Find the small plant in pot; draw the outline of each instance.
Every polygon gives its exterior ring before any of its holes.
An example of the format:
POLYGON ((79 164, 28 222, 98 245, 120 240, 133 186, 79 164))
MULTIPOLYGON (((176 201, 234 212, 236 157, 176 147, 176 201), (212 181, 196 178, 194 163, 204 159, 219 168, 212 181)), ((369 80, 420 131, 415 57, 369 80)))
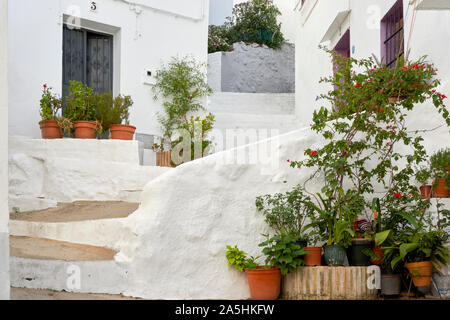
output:
POLYGON ((59 113, 62 108, 62 100, 55 95, 51 93, 52 88, 51 88, 44 84, 43 89, 42 97, 40 101, 40 111, 41 121, 39 122, 41 133, 43 139, 57 139, 62 138, 61 130, 58 121, 60 117, 58 113, 59 113))
POLYGON ((429 182, 431 177, 431 172, 429 168, 421 167, 416 173, 415 179, 421 184, 420 189, 419 187, 422 199, 430 199, 432 196, 432 186, 429 182))
POLYGON ((68 89, 69 95, 66 99, 66 105, 64 112, 65 117, 70 119, 74 124, 75 138, 84 139, 96 139, 96 132, 102 127, 96 118, 96 108, 94 103, 95 101, 93 97, 93 89, 79 81, 70 81, 70 85, 68 89))
POLYGON ((327 242, 324 248, 324 257, 328 266, 344 266, 346 255, 346 249, 350 246, 352 237, 355 235, 352 226, 356 214, 352 207, 355 208, 356 204, 360 204, 361 198, 357 193, 352 190, 345 191, 339 188, 339 193, 341 197, 337 198, 329 197, 325 198, 318 194, 320 201, 319 206, 311 201, 308 205, 316 211, 319 216, 309 224, 325 231, 327 236, 327 242))
POLYGON ((447 149, 442 149, 436 152, 430 157, 432 177, 434 178, 433 188, 434 192, 434 197, 439 198, 450 198, 450 148, 445 148, 447 149))
POLYGON ((109 128, 111 133, 111 139, 126 140, 133 140, 134 134, 136 130, 136 127, 129 125, 129 108, 133 105, 133 101, 130 96, 126 96, 118 95, 113 101, 113 106, 112 113, 114 117, 112 120, 112 123, 109 128))
POLYGON ((258 196, 255 202, 257 210, 264 215, 266 223, 279 234, 283 229, 294 236, 297 244, 309 252, 305 257, 306 265, 311 266, 320 265, 322 251, 322 247, 308 247, 308 240, 316 240, 311 231, 310 234, 305 233, 310 226, 306 226, 306 220, 314 215, 314 210, 307 203, 311 202, 311 198, 305 193, 302 187, 298 185, 291 190, 285 193, 279 193, 271 195, 258 196))
POLYGON ((280 234, 272 237, 266 234, 267 240, 258 245, 263 248, 262 252, 266 257, 265 266, 260 266, 253 257, 247 258, 246 253, 236 247, 227 246, 228 250, 226 254, 230 266, 234 266, 240 271, 245 271, 247 276, 252 299, 257 300, 275 300, 280 296, 281 276, 296 271, 298 266, 305 264, 302 256, 306 254, 306 251, 296 244, 294 237, 282 230, 280 234))
POLYGON ((392 230, 385 230, 387 231, 378 232, 375 236, 376 247, 383 248, 383 255, 381 265, 382 274, 381 275, 381 294, 385 296, 398 296, 401 291, 401 270, 399 262, 400 261, 399 250, 401 242, 397 241, 394 237, 392 230))

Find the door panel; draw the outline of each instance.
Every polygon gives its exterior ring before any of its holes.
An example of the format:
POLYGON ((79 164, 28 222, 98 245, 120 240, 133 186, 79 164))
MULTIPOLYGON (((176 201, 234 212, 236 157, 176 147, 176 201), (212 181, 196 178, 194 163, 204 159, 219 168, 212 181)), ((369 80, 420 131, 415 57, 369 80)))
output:
POLYGON ((112 38, 108 36, 87 33, 87 53, 86 57, 87 63, 87 84, 94 89, 95 92, 102 93, 108 91, 112 91, 112 78, 113 74, 112 69, 112 38))
POLYGON ((71 80, 85 81, 85 34, 82 30, 72 29, 72 30, 64 26, 63 33, 63 78, 62 95, 67 97, 67 90, 69 86, 71 80))

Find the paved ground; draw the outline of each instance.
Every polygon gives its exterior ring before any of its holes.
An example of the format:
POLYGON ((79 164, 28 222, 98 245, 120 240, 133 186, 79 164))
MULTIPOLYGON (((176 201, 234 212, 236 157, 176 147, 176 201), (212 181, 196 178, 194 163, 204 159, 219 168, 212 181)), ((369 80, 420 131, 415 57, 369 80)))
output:
POLYGON ((112 260, 116 254, 115 251, 101 247, 92 246, 52 240, 24 237, 10 236, 10 255, 14 257, 33 259, 48 260, 77 261, 97 261, 112 260))
POLYGON ((18 213, 10 213, 10 219, 14 220, 57 223, 58 222, 67 222, 104 219, 125 218, 138 209, 139 205, 138 203, 133 203, 109 201, 78 201, 80 202, 68 203, 59 203, 57 207, 43 210, 18 213))
POLYGON ((92 294, 85 294, 62 292, 58 292, 47 290, 41 290, 18 288, 11 288, 11 300, 139 300, 132 298, 125 297, 118 295, 92 294))

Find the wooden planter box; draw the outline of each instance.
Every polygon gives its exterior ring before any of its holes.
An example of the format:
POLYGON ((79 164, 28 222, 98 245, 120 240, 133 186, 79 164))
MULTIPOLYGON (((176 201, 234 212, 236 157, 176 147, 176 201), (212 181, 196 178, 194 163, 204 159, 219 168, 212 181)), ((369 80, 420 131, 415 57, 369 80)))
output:
POLYGON ((171 164, 171 158, 172 152, 170 151, 165 151, 163 152, 157 152, 156 155, 156 165, 160 167, 175 167, 175 166, 171 164))
POLYGON ((377 289, 368 289, 367 284, 367 279, 372 275, 367 273, 368 267, 336 267, 320 266, 318 267, 299 267, 296 273, 289 274, 283 277, 282 284, 282 298, 288 300, 365 300, 377 298, 377 289))

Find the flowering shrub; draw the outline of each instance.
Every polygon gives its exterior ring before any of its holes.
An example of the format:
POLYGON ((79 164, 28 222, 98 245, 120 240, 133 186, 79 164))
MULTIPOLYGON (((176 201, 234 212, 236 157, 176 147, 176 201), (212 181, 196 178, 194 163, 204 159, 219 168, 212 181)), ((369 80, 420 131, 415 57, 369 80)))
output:
MULTIPOLYGON (((441 83, 435 77, 436 69, 422 58, 415 62, 390 69, 375 62, 373 58, 358 60, 351 58, 343 58, 334 52, 327 50, 331 55, 338 68, 334 75, 320 80, 333 86, 335 89, 318 97, 331 102, 332 108, 322 107, 314 113, 311 128, 325 138, 325 146, 314 150, 310 149, 305 150, 306 160, 291 163, 292 167, 301 168, 305 167, 316 168, 309 181, 320 176, 324 178, 324 186, 322 192, 331 202, 331 207, 335 207, 351 189, 366 200, 375 196, 380 197, 384 227, 395 230, 403 230, 411 225, 412 217, 419 221, 422 226, 432 226, 431 216, 424 214, 431 204, 421 199, 418 188, 410 182, 410 177, 415 175, 414 167, 423 164, 428 158, 422 143, 423 139, 418 133, 407 131, 406 113, 414 109, 415 105, 430 99, 447 124, 450 125, 449 113, 444 104, 445 95, 433 90, 441 83), (410 152, 397 152, 399 146, 405 146, 410 152), (402 101, 389 101, 392 96, 401 97, 402 101), (355 69, 364 70, 356 74, 355 69), (379 185, 384 188, 382 192, 379 185)), ((361 214, 371 207, 368 202, 363 210, 349 203, 351 211, 361 214)))
POLYGON ((52 88, 48 87, 47 84, 43 84, 43 91, 42 96, 40 102, 40 115, 42 120, 57 120, 58 116, 58 112, 62 109, 62 100, 57 97, 56 95, 51 92, 52 88))
POLYGON ((219 26, 209 25, 208 42, 208 53, 212 53, 220 51, 230 51, 231 46, 230 40, 228 35, 230 30, 225 25, 219 26))
POLYGON ((271 0, 253 0, 237 4, 233 8, 233 16, 228 18, 227 22, 220 26, 215 26, 211 25, 209 28, 208 47, 208 53, 220 51, 229 51, 233 43, 240 42, 264 44, 273 49, 279 49, 284 41, 284 37, 281 31, 281 24, 277 22, 277 18, 281 13, 271 0))

